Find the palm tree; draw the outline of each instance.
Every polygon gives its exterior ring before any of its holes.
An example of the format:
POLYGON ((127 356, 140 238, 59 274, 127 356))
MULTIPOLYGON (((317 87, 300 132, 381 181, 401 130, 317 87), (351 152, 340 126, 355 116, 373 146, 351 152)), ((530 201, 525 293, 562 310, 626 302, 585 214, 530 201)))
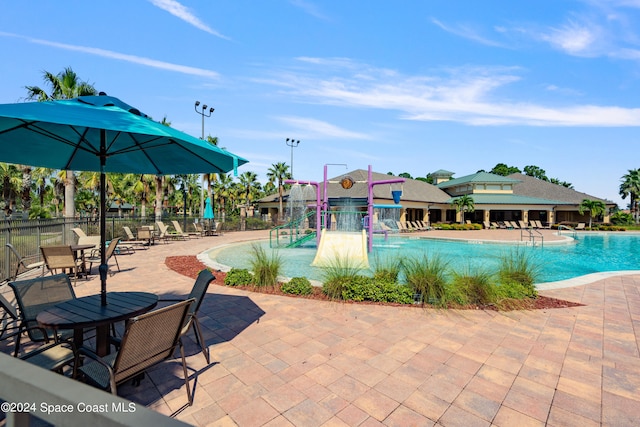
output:
POLYGON ((220 174, 217 181, 214 186, 216 197, 216 205, 218 210, 217 214, 220 219, 224 218, 226 211, 226 205, 229 200, 230 193, 233 182, 233 177, 229 174, 220 174))
POLYGON ((468 195, 464 195, 456 198, 452 200, 451 205, 456 208, 456 212, 461 212, 460 219, 460 223, 463 224, 464 222, 464 215, 465 211, 472 212, 475 210, 474 201, 472 197, 468 195))
POLYGON ((18 193, 21 187, 21 180, 19 177, 19 173, 18 168, 14 165, 6 163, 0 163, 0 184, 2 187, 2 195, 4 202, 5 215, 10 216, 13 211, 18 193))
POLYGON ((622 182, 620 185, 619 192, 623 199, 630 195, 630 210, 636 223, 638 223, 639 218, 638 201, 640 197, 640 169, 631 169, 621 178, 622 182))
POLYGON ((283 184, 284 180, 290 178, 289 167, 286 163, 280 162, 279 163, 273 164, 271 168, 269 168, 267 172, 267 176, 270 182, 277 182, 279 198, 279 219, 282 220, 283 218, 283 197, 284 189, 283 184))
POLYGON ((259 184, 257 180, 257 174, 251 171, 247 171, 243 173, 238 177, 243 190, 245 203, 248 207, 252 199, 252 194, 253 196, 252 190, 259 184))
MULTIPOLYGON (((45 83, 51 87, 51 91, 49 94, 43 89, 37 86, 24 86, 27 90, 27 100, 45 101, 53 99, 71 99, 79 96, 92 95, 96 95, 97 91, 92 84, 80 80, 76 73, 70 67, 66 67, 63 71, 55 75, 47 71, 43 71, 43 78, 45 83)), ((67 171, 65 174, 65 217, 75 217, 75 177, 73 171, 67 171)))
POLYGON ((582 216, 586 210, 590 212, 589 226, 590 230, 592 226, 592 221, 594 217, 597 217, 605 213, 606 209, 605 203, 599 200, 594 200, 584 199, 581 203, 579 207, 579 212, 582 216))

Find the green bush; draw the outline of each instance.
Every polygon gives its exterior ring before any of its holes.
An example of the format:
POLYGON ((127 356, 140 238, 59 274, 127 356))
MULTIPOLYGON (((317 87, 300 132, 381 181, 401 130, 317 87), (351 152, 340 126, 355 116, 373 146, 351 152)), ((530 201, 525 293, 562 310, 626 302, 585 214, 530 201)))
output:
POLYGON ((494 302, 496 294, 492 280, 491 274, 479 268, 473 270, 469 267, 460 272, 456 271, 453 275, 450 287, 450 293, 458 298, 458 302, 464 304, 475 304, 486 305, 494 302))
POLYGON ((539 266, 535 264, 531 254, 523 250, 514 250, 507 254, 502 256, 500 265, 497 272, 498 281, 501 286, 507 286, 516 287, 520 284, 524 290, 525 296, 533 298, 537 297, 537 291, 534 284, 539 273, 539 266))
POLYGON ((406 259, 403 263, 403 267, 406 283, 415 294, 420 294, 422 302, 442 306, 446 305, 446 293, 448 262, 443 259, 440 255, 428 256, 426 254, 421 257, 413 257, 406 259))
POLYGON ((240 269, 232 268, 227 274, 224 281, 225 285, 230 286, 246 286, 253 283, 253 275, 246 269, 240 269))
POLYGON ((376 279, 364 276, 357 276, 349 281, 345 281, 342 288, 342 299, 348 301, 361 301, 384 302, 407 304, 413 303, 413 291, 407 285, 398 285, 395 281, 391 281, 382 279, 376 279))
POLYGON ((313 288, 309 280, 305 277, 294 277, 288 282, 281 284, 281 291, 285 293, 296 295, 308 295, 312 293, 313 288))
POLYGON ((342 299, 343 287, 360 276, 362 269, 356 261, 352 261, 347 257, 343 258, 339 257, 330 261, 328 265, 323 268, 323 292, 332 299, 342 299))
POLYGON ((254 284, 259 287, 270 286, 275 286, 277 283, 277 277, 282 267, 282 259, 277 251, 272 251, 269 255, 263 247, 255 243, 252 247, 252 251, 253 257, 251 261, 251 265, 254 276, 254 284))
POLYGON ((402 260, 398 257, 392 257, 380 258, 376 253, 374 261, 373 276, 376 280, 377 279, 387 280, 393 282, 397 282, 400 273, 402 269, 402 260))
POLYGON ((626 213, 621 211, 618 211, 611 215, 610 219, 612 224, 615 225, 633 225, 634 221, 633 217, 630 213, 626 213))

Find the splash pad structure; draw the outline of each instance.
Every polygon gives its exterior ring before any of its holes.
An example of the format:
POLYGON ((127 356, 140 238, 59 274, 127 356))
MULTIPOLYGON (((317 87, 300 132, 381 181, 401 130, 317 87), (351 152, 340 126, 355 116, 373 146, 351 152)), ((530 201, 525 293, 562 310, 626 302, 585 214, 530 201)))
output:
MULTIPOLYGON (((296 241, 308 240, 315 237, 317 246, 317 253, 312 265, 320 266, 325 265, 335 259, 348 258, 350 262, 368 268, 368 255, 373 249, 373 233, 383 233, 386 237, 387 230, 380 226, 374 213, 374 208, 397 211, 401 208, 399 204, 402 192, 401 188, 391 188, 391 193, 394 205, 374 205, 373 190, 374 186, 404 184, 405 178, 374 181, 372 175, 372 170, 369 164, 367 181, 354 181, 350 176, 344 176, 338 181, 329 181, 327 177, 327 164, 324 167, 323 198, 319 182, 296 180, 288 180, 284 182, 296 186, 315 187, 316 204, 307 206, 315 209, 315 235, 311 234, 300 237, 296 241), (351 212, 345 205, 349 206, 353 198, 349 197, 340 198, 342 205, 338 208, 331 210, 329 204, 328 183, 339 184, 344 190, 348 191, 356 184, 367 184, 367 207, 366 214, 362 211, 351 212)), ((291 220, 299 222, 303 216, 291 220)), ((310 222, 310 214, 304 218, 310 222)))

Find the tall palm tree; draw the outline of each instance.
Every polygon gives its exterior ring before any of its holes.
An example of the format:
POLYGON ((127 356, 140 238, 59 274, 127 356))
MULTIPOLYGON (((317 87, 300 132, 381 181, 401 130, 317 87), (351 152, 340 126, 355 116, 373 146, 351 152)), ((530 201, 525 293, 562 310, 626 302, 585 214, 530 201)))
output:
POLYGON ((286 163, 282 162, 277 163, 272 165, 273 166, 267 170, 267 176, 271 182, 277 182, 278 191, 279 197, 279 219, 282 220, 283 218, 283 200, 284 188, 283 184, 285 180, 290 178, 289 167, 286 163))
POLYGON ((619 192, 623 199, 630 195, 630 210, 636 223, 638 223, 640 215, 639 216, 638 202, 640 195, 640 169, 631 169, 621 178, 622 182, 619 188, 619 192))
POLYGON ((245 204, 248 206, 252 199, 252 194, 253 196, 252 190, 259 184, 257 180, 257 174, 251 171, 247 171, 243 173, 238 177, 243 190, 245 204))
POLYGON ((579 212, 582 216, 585 211, 589 211, 590 215, 589 222, 589 227, 591 230, 592 224, 593 217, 597 217, 605 213, 606 209, 605 203, 599 200, 594 200, 584 199, 581 203, 579 207, 579 212))
POLYGON ((21 187, 21 179, 18 168, 14 165, 6 163, 0 163, 0 184, 2 188, 2 195, 4 202, 5 215, 10 216, 16 203, 16 199, 21 187))
POLYGON ((216 197, 216 206, 218 210, 217 214, 220 219, 224 218, 226 213, 226 205, 229 200, 230 191, 233 184, 233 177, 229 174, 220 174, 217 181, 214 186, 215 193, 216 197))
POLYGON ((461 212, 460 218, 460 223, 463 224, 464 222, 464 215, 465 211, 472 212, 475 210, 474 201, 472 197, 468 195, 462 195, 452 200, 451 205, 455 208, 457 212, 461 212))
MULTIPOLYGON (((92 84, 80 80, 76 73, 70 67, 66 67, 63 71, 55 75, 47 71, 43 71, 43 79, 46 85, 50 86, 51 90, 48 94, 44 89, 37 86, 24 86, 27 91, 27 99, 31 100, 44 101, 54 99, 71 99, 79 96, 92 95, 96 95, 97 91, 92 84)), ((75 176, 72 170, 65 173, 65 217, 75 217, 75 176)))

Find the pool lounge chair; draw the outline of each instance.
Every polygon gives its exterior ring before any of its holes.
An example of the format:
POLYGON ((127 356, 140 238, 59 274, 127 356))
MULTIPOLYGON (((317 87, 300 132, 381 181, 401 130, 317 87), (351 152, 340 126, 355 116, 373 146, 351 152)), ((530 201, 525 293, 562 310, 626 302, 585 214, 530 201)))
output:
POLYGON ((584 223, 578 223, 576 227, 575 226, 575 230, 586 230, 586 224, 584 223))
POLYGON ((398 230, 401 232, 407 232, 412 231, 408 229, 405 224, 399 221, 396 221, 397 227, 398 225, 398 230))
POLYGON ((529 225, 527 224, 528 223, 522 220, 519 220, 518 223, 520 228, 525 229, 529 228, 529 225))
POLYGON ((130 247, 134 250, 140 249, 144 249, 144 250, 148 249, 149 242, 146 240, 140 240, 136 239, 131 230, 128 226, 122 226, 126 236, 126 239, 121 239, 121 244, 123 244, 130 247))
POLYGON ((174 220, 171 220, 172 224, 177 233, 183 235, 181 236, 186 236, 186 238, 192 238, 190 237, 198 238, 200 237, 199 233, 195 232, 184 232, 181 227, 178 221, 174 220))
POLYGON ((17 262, 16 268, 14 274, 8 280, 15 280, 22 269, 24 273, 34 270, 38 269, 42 269, 41 275, 44 275, 44 271, 45 261, 27 262, 25 257, 22 257, 11 243, 6 243, 5 245, 16 258, 17 262))

